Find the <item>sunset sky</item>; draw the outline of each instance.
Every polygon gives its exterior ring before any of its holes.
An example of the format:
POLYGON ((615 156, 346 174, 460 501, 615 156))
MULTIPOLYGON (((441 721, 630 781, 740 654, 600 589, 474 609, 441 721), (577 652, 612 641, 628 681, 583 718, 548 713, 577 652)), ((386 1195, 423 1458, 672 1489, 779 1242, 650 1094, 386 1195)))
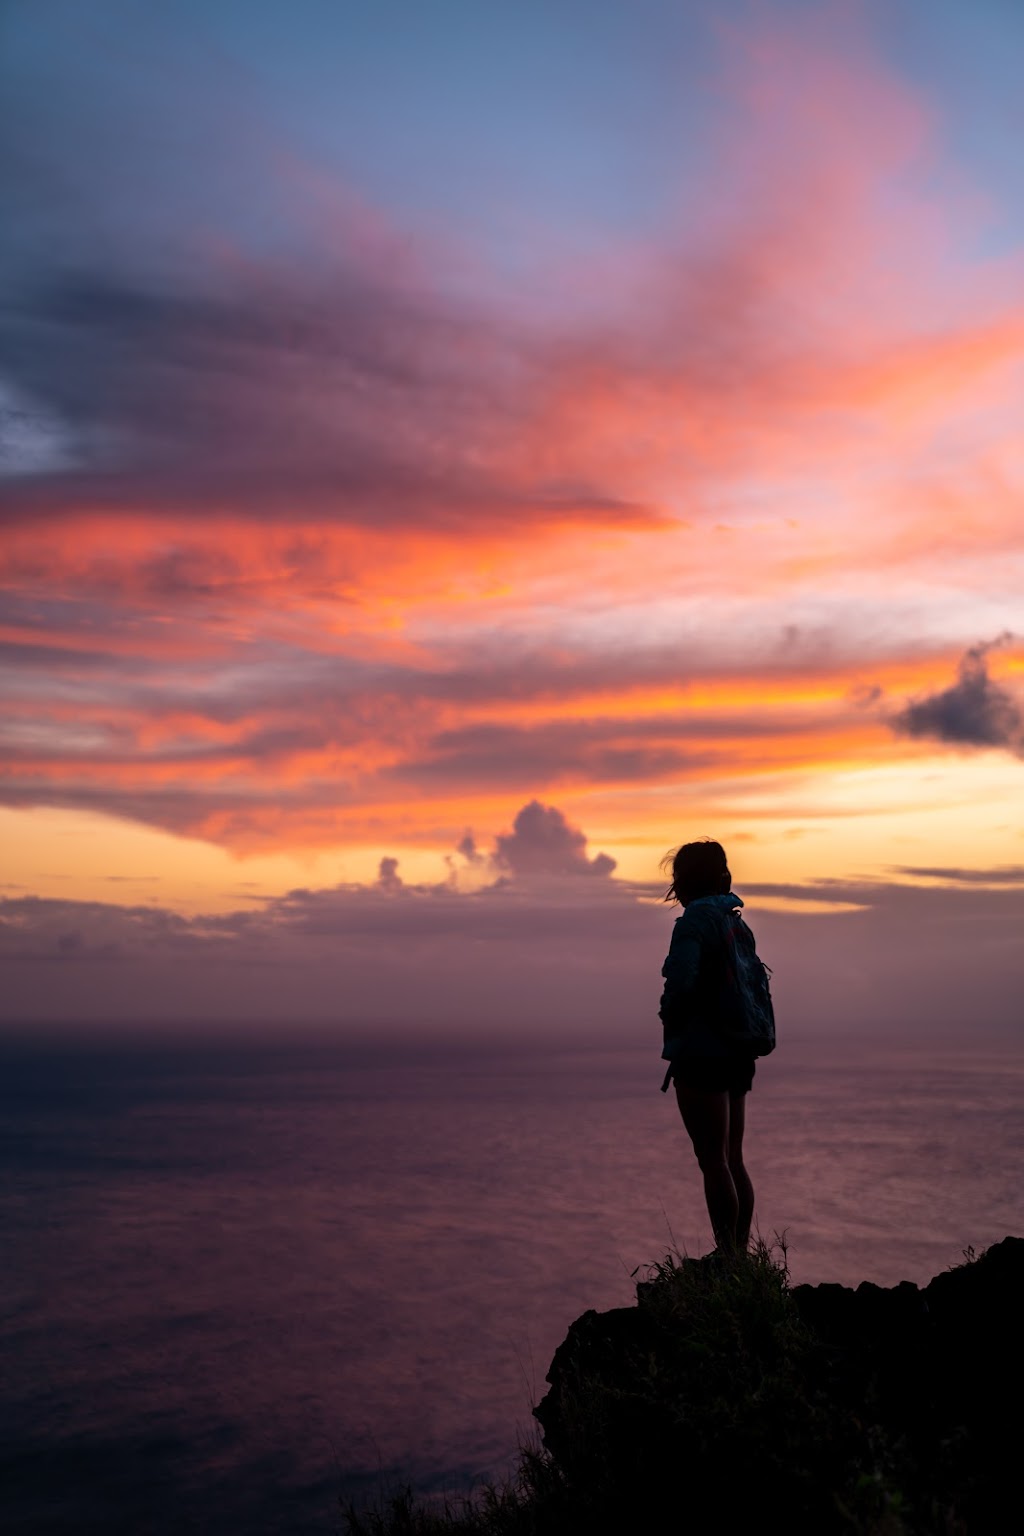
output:
MULTIPOLYGON (((287 1012, 306 983, 317 1018, 338 1009, 339 976, 362 1014, 399 938, 440 968, 498 945, 516 976, 553 931, 629 947, 615 1008, 659 950, 658 859, 675 842, 710 834, 729 849, 737 885, 787 955, 832 945, 855 992, 857 944, 883 941, 910 903, 927 930, 916 957, 977 916, 994 950, 950 986, 959 1007, 988 976, 990 1017, 1019 1015, 1024 864, 1024 8, 996 0, 831 4, 694 0, 343 3, 243 0, 14 0, 0 22, 0 170, 5 188, 0 323, 0 952, 11 966, 7 1019, 128 1019, 149 987, 160 1019, 287 1012), (253 956, 276 957, 273 984, 253 981, 253 956)), ((541 1007, 547 979, 569 986, 555 953, 508 1005, 541 1007)), ((376 1000, 389 1016, 410 1008, 423 976, 376 1000)))

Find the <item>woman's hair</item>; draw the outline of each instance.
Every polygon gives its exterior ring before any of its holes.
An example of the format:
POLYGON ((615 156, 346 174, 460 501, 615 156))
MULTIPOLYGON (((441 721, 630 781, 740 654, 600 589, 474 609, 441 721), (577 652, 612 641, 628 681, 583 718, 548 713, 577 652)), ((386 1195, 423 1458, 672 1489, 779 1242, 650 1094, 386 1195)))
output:
POLYGON ((661 862, 662 871, 671 874, 671 883, 663 899, 667 902, 677 901, 684 904, 701 896, 727 892, 731 881, 726 855, 722 845, 708 838, 683 845, 667 854, 661 862))

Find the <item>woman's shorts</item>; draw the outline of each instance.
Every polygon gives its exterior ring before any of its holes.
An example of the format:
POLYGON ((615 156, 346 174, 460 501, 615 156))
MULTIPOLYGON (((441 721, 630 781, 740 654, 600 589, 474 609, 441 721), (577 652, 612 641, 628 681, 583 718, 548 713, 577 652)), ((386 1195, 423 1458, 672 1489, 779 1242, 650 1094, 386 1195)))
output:
POLYGON ((676 1086, 704 1092, 725 1092, 735 1097, 748 1093, 751 1089, 755 1071, 755 1058, 747 1051, 720 1058, 704 1057, 678 1057, 672 1061, 670 1070, 672 1079, 676 1086))

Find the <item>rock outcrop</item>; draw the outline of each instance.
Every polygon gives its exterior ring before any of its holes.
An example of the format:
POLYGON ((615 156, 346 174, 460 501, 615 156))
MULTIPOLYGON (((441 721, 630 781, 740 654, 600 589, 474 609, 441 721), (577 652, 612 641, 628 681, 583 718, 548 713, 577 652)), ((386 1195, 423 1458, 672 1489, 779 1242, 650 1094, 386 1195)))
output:
POLYGON ((638 1288, 637 1306, 580 1316, 553 1357, 547 1394, 535 1410, 547 1450, 581 1519, 624 1531, 669 1518, 674 1531, 745 1531, 751 1520, 790 1532, 872 1532, 882 1536, 986 1536, 1019 1528, 1024 1281, 1024 1240, 1010 1237, 924 1286, 789 1286, 784 1268, 765 1254, 731 1267, 711 1260, 668 1262, 638 1288))

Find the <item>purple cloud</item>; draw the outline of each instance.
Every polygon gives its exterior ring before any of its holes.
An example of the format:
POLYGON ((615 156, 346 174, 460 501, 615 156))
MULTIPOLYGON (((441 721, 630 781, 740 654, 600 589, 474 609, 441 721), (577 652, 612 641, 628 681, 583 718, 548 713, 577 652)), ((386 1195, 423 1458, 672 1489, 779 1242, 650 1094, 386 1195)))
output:
POLYGON ((1019 753, 1024 751, 1024 717, 1016 700, 1008 690, 993 682, 988 672, 987 655, 993 649, 1011 640, 1013 636, 1007 632, 989 642, 979 643, 966 651, 959 664, 957 682, 948 688, 911 702, 893 719, 894 727, 904 734, 915 737, 930 737, 949 744, 1009 748, 1019 753))
MULTIPOLYGON (((536 402, 547 359, 509 327, 443 297, 423 278, 417 286, 348 262, 327 281, 301 277, 208 275, 201 289, 63 271, 14 283, 0 320, 5 369, 19 395, 38 401, 76 449, 48 468, 19 469, 22 457, 0 442, 0 516, 12 522, 77 507, 171 512, 180 517, 234 514, 286 524, 323 520, 357 526, 453 529, 554 522, 582 514, 595 521, 652 521, 652 512, 591 481, 582 466, 565 460, 542 477, 518 470, 521 443, 540 429, 536 402)), ((172 590, 191 575, 172 564, 152 578, 172 590)))
POLYGON ((570 826, 558 808, 542 805, 534 799, 521 809, 514 820, 512 833, 498 835, 494 857, 495 867, 519 877, 537 875, 584 875, 611 876, 617 862, 603 852, 588 860, 586 853, 586 838, 583 832, 570 826))

